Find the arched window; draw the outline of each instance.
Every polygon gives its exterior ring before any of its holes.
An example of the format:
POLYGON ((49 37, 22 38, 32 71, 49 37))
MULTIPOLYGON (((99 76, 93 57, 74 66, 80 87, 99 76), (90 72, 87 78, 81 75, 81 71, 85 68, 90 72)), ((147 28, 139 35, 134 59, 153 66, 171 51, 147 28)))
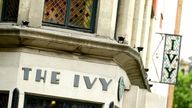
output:
POLYGON ((19 0, 3 0, 3 8, 1 20, 4 21, 17 21, 18 13, 19 4, 19 0))
POLYGON ((43 21, 45 24, 49 24, 61 26, 63 27, 76 29, 87 30, 93 32, 95 24, 96 11, 97 3, 98 0, 45 0, 44 10, 43 21))

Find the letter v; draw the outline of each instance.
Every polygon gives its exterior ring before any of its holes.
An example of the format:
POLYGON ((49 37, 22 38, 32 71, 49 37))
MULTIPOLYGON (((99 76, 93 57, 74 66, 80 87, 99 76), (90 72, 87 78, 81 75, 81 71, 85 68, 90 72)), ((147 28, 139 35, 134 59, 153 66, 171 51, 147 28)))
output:
POLYGON ((167 54, 168 58, 170 63, 172 63, 175 58, 177 55, 173 54, 172 55, 173 55, 171 59, 171 55, 170 54, 167 54))
POLYGON ((94 78, 94 80, 91 84, 90 78, 88 76, 84 76, 84 80, 87 88, 90 89, 91 89, 95 82, 97 78, 94 78))

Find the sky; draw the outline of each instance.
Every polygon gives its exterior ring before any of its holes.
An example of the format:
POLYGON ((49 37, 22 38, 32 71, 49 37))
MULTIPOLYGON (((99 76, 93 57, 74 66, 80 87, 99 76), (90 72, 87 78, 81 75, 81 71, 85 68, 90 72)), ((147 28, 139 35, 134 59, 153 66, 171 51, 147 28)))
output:
MULTIPOLYGON (((192 56, 192 24, 192 8, 191 3, 192 5, 192 0, 183 0, 182 11, 181 22, 180 31, 180 35, 182 35, 182 40, 181 47, 180 58, 186 60, 188 60, 189 57, 192 56)), ((164 22, 163 28, 163 32, 166 33, 174 34, 175 22, 176 13, 177 5, 177 1, 173 0, 164 0, 164 4, 163 2, 164 8, 164 15, 163 24, 164 22)))
MULTIPOLYGON (((180 56, 181 59, 188 60, 188 57, 192 56, 192 8, 191 3, 192 5, 192 0, 183 0, 182 13, 180 31, 180 35, 182 35, 181 49, 180 56)), ((175 23, 177 4, 177 0, 163 0, 165 1, 158 0, 161 6, 161 10, 160 8, 159 11, 163 11, 163 30, 159 32, 165 33, 174 34, 175 23)), ((153 80, 151 81, 157 81, 160 79, 156 76, 158 72, 158 76, 160 77, 161 71, 161 67, 162 69, 161 63, 162 59, 159 59, 160 57, 157 58, 157 59, 155 58, 156 69, 157 67, 158 71, 156 74, 152 67, 154 66, 153 64, 150 72, 149 77, 151 79, 153 80), (158 62, 158 59, 160 60, 158 62)), ((167 96, 167 92, 168 86, 159 83, 155 84, 155 82, 153 88, 152 86, 152 91, 155 93, 160 94, 166 97, 167 96), (163 88, 165 89, 162 89, 163 88)), ((159 39, 156 37, 157 40, 153 43, 160 42, 161 38, 160 36, 159 39)), ((164 48, 164 44, 162 42, 162 48, 158 48, 160 49, 162 49, 164 48)), ((161 52, 164 50, 158 50, 161 52)), ((161 54, 160 52, 159 55, 161 54)), ((159 18, 158 16, 157 18, 159 18)), ((156 46, 155 47, 156 49, 156 46)))
POLYGON ((183 0, 182 16, 181 22, 181 26, 180 30, 181 30, 180 32, 182 36, 182 42, 181 49, 180 58, 182 58, 186 60, 187 58, 188 60, 188 57, 192 56, 192 8, 191 3, 192 5, 192 0, 183 0))

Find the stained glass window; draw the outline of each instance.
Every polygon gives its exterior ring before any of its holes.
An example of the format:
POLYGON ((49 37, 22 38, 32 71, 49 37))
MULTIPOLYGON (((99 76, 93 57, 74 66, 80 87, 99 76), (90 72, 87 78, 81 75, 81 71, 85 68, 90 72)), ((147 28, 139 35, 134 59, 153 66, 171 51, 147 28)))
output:
POLYGON ((44 13, 43 21, 47 22, 60 24, 64 24, 65 17, 66 13, 66 0, 45 0, 44 13))
POLYGON ((70 13, 69 24, 72 25, 81 27, 86 28, 90 28, 91 19, 92 11, 93 0, 71 0, 71 6, 70 13))
POLYGON ((18 13, 19 4, 19 0, 3 0, 3 8, 2 17, 2 21, 17 21, 18 13))
POLYGON ((90 30, 94 28, 95 16, 96 12, 97 0, 45 0, 45 1, 44 11, 43 22, 48 23, 62 25, 65 27, 69 27, 85 29, 90 29, 90 30))

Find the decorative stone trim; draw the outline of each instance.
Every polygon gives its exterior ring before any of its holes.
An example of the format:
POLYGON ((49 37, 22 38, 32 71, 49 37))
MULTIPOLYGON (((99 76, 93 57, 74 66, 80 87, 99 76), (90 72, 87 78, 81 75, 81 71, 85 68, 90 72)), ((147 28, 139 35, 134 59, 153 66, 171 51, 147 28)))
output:
POLYGON ((74 36, 77 34, 66 35, 66 33, 47 30, 41 29, 32 28, 24 27, 11 26, 11 27, 0 28, 0 47, 2 48, 6 48, 15 47, 13 48, 29 46, 32 47, 50 49, 61 51, 63 51, 79 53, 86 55, 92 55, 98 57, 104 57, 109 58, 113 60, 126 72, 130 81, 132 85, 136 85, 142 88, 150 90, 149 85, 146 78, 145 77, 145 72, 144 68, 140 54, 130 47, 126 45, 117 43, 112 40, 105 38, 99 38, 99 36, 91 37, 88 38, 88 39, 77 36, 74 36))

